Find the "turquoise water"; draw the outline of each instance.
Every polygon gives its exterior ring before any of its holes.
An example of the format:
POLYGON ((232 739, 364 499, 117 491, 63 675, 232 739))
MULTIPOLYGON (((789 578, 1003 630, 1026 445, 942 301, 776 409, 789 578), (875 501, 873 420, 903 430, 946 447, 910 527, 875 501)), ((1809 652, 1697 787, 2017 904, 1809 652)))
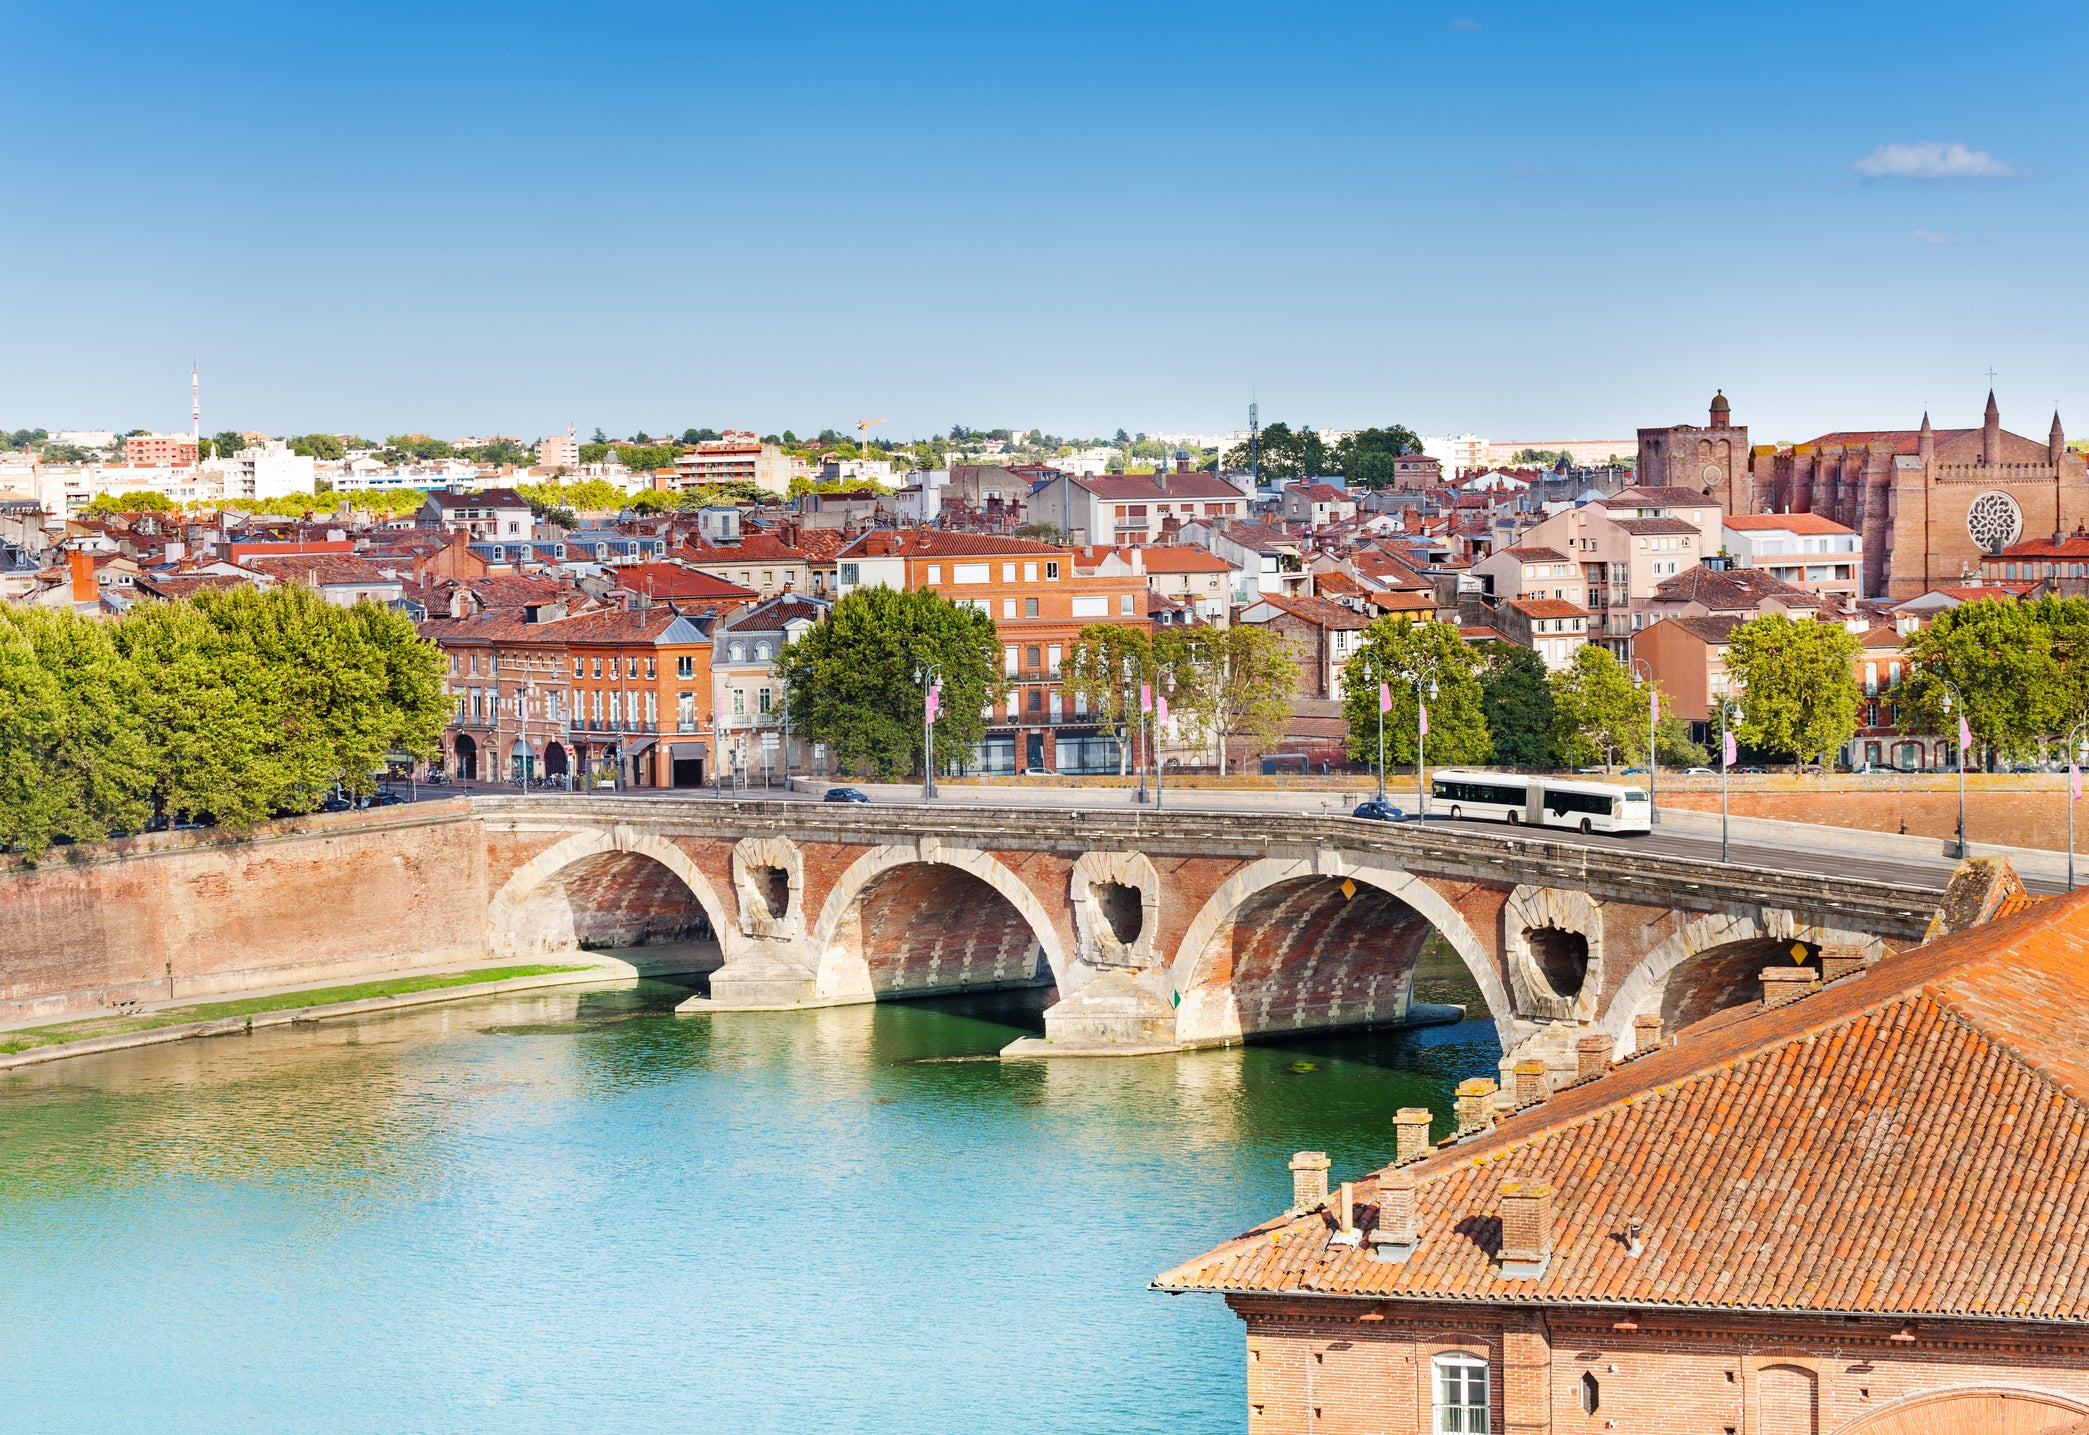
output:
POLYGON ((1492 1072, 1498 1048, 1486 1022, 1159 1058, 1006 1063, 984 1058, 1040 1021, 1026 996, 773 1014, 674 1017, 683 989, 651 981, 620 990, 483 998, 402 1015, 76 1059, 0 1079, 0 1417, 10 1430, 105 1432, 1200 1431, 1243 1427, 1242 1327, 1219 1300, 1152 1294, 1150 1277, 1288 1203, 1290 1152, 1328 1149, 1338 1179, 1384 1159, 1394 1108, 1421 1103, 1447 1114, 1456 1079, 1492 1072))

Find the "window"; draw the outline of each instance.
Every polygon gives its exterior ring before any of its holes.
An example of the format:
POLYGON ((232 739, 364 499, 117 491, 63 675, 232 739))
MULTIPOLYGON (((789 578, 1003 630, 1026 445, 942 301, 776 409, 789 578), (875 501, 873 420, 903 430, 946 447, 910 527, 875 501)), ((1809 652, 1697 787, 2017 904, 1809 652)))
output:
POLYGON ((579 678, 584 676, 584 660, 577 657, 573 659, 573 677, 579 678))
POLYGON ((1051 676, 1056 678, 1060 675, 1062 662, 1062 646, 1054 644, 1049 646, 1047 654, 1048 671, 1051 676))
POLYGON ((1094 595, 1092 596, 1075 596, 1072 600, 1072 616, 1076 618, 1091 617, 1107 617, 1109 613, 1108 596, 1094 595))
POLYGON ((1488 1368, 1485 1359, 1464 1353, 1453 1353, 1435 1357, 1435 1435, 1486 1435, 1490 1428, 1490 1410, 1488 1368))
POLYGON ((758 709, 761 714, 768 714, 771 710, 772 692, 770 688, 765 687, 759 690, 758 699, 758 709))
POLYGON ((771 656, 771 644, 766 640, 755 643, 755 656, 758 661, 767 661, 771 656))
POLYGON ((1038 578, 1038 565, 1034 562, 1024 562, 1023 569, 1023 578, 1025 582, 1036 582, 1038 578))
POLYGON ((729 645, 729 660, 734 663, 739 663, 745 661, 745 644, 735 642, 729 645))
POLYGON ((1583 1413, 1589 1415, 1595 1414, 1600 1409, 1600 1386, 1597 1378, 1593 1372, 1583 1372, 1578 1383, 1578 1402, 1583 1413))
POLYGON ((598 679, 603 676, 603 660, 599 657, 593 658, 593 676, 598 679))
POLYGON ((645 661, 646 676, 648 680, 657 678, 657 659, 649 656, 645 661))
POLYGON ((731 702, 732 712, 735 717, 744 717, 746 712, 745 691, 734 687, 731 691, 731 702))
POLYGON ((858 586, 860 582, 860 565, 856 563, 839 563, 838 568, 838 586, 858 586))
POLYGON ((634 679, 638 676, 637 669, 637 659, 633 657, 626 659, 626 677, 630 679, 634 679))
MULTIPOLYGON (((991 565, 985 563, 953 564, 953 581, 958 584, 983 584, 991 581, 991 565)), ((936 570, 932 567, 932 576, 936 570)))
POLYGON ((1016 599, 1006 597, 1003 601, 1003 618, 1012 619, 1016 616, 1016 599))
POLYGON ((1016 581, 1017 566, 1012 562, 1005 562, 1002 566, 1002 581, 1006 583, 1012 583, 1016 581))
POLYGON ((657 724, 657 694, 650 690, 645 693, 645 721, 649 729, 657 724))
POLYGON ((764 570, 762 574, 762 584, 764 588, 771 587, 774 583, 774 574, 773 570, 764 570))
POLYGON ((1017 673, 1019 664, 1017 647, 1009 646, 1004 648, 1005 668, 1005 675, 1012 676, 1017 673))
POLYGON ((688 678, 693 677, 693 655, 683 655, 677 658, 677 677, 682 678, 688 678))
POLYGON ((1045 565, 1047 580, 1057 580, 1060 576, 1060 564, 1056 561, 1048 561, 1045 565))
POLYGON ((1133 615, 1135 611, 1135 594, 1127 593, 1120 596, 1120 611, 1122 615, 1133 615))
POLYGON ((1028 645, 1026 652, 1027 664, 1028 668, 1034 671, 1041 666, 1041 648, 1037 645, 1028 645))

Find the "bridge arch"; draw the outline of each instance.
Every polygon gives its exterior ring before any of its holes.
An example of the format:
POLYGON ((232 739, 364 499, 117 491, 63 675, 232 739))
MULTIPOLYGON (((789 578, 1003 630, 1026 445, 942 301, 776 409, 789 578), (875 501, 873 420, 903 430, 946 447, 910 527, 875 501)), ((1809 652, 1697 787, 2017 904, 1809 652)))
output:
POLYGON ((579 832, 558 842, 518 869, 493 897, 487 913, 486 946, 491 955, 523 957, 569 952, 581 946, 641 946, 646 940, 689 935, 705 929, 718 940, 727 961, 734 955, 737 935, 726 918, 728 910, 706 876, 682 850, 666 840, 620 826, 579 832))
POLYGON ((1634 1041, 1633 1018, 1644 1011, 1662 1015, 1664 1032, 1676 1031, 1719 1010, 1761 997, 1759 974, 1764 967, 1791 961, 1790 948, 1795 941, 1814 948, 1830 944, 1861 945, 1874 960, 1883 950, 1883 943, 1870 934, 1819 924, 1800 923, 1782 908, 1708 913, 1687 922, 1653 948, 1621 983, 1598 1024, 1612 1039, 1617 1056, 1630 1054, 1634 1041))
POLYGON ((1039 898, 1015 872, 984 850, 926 843, 884 845, 862 854, 835 880, 812 926, 809 941, 817 998, 894 996, 1031 983, 1040 952, 1054 982, 1064 991, 1069 962, 1058 930, 1039 898))
POLYGON ((1426 881, 1399 869, 1348 861, 1341 853, 1323 852, 1316 860, 1266 858, 1243 868, 1216 889, 1189 924, 1168 970, 1168 982, 1177 998, 1177 1040, 1185 1045, 1210 1044, 1270 1030, 1330 1027, 1404 1015, 1414 959, 1431 927, 1451 944, 1481 990, 1505 1050, 1514 1042, 1518 1030, 1513 1002, 1494 957, 1459 911, 1426 881), (1240 925, 1243 919, 1266 929, 1285 922, 1318 944, 1287 974, 1281 946, 1261 943, 1237 966, 1240 925), (1305 1020, 1303 983, 1327 954, 1345 964, 1328 985, 1319 1019, 1305 1020), (1398 948, 1381 970, 1365 973, 1352 971, 1358 943, 1375 934, 1398 948), (1289 975, 1296 990, 1292 1021, 1277 1020, 1278 981, 1289 975), (1351 996, 1350 977, 1361 979, 1362 993, 1351 996), (1357 896, 1371 894, 1364 907, 1355 907, 1357 896), (1353 883, 1352 896, 1342 893, 1344 880, 1353 883))

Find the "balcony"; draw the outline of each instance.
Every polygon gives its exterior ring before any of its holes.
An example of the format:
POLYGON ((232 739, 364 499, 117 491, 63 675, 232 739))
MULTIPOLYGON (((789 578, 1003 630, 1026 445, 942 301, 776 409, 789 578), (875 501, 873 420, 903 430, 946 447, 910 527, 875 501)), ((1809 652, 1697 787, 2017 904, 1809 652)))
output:
POLYGON ((653 734, 659 732, 659 723, 650 721, 622 719, 615 721, 576 717, 567 724, 567 732, 576 736, 625 733, 638 734, 653 734))

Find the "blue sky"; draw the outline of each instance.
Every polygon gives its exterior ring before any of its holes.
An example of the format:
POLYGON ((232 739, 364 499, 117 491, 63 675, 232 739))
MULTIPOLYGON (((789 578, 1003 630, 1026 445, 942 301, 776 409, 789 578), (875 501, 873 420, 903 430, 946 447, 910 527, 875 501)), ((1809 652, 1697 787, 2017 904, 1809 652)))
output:
POLYGON ((2081 126, 2072 78, 2089 23, 2080 4, 1716 5, 967 5, 10 4, 1 147, 14 201, 0 233, 0 425, 186 427, 188 363, 202 364, 206 429, 490 432, 743 426, 808 431, 878 415, 899 438, 961 423, 1081 432, 1234 428, 1254 396, 1266 420, 1480 432, 1497 438, 1604 437, 1697 417, 1719 385, 1760 439, 1914 422, 1926 401, 1941 425, 1976 423, 1990 364, 2010 427, 2042 435, 2054 401, 2089 433, 2081 126))

